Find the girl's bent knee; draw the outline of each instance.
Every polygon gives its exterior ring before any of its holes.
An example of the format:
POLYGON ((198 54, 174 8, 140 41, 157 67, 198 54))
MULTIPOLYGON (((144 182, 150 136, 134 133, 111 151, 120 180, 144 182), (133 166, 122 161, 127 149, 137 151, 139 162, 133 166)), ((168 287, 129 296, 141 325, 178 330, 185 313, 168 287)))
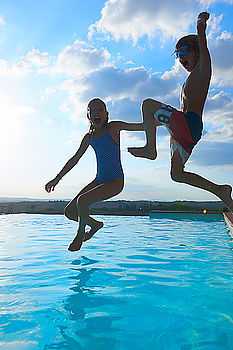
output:
POLYGON ((80 195, 77 200, 77 202, 78 206, 82 206, 88 204, 87 201, 86 196, 84 195, 80 195))
POLYGON ((71 219, 71 213, 69 209, 65 208, 64 211, 64 215, 69 219, 71 219))
POLYGON ((66 217, 69 213, 69 208, 67 205, 64 209, 64 214, 66 217))
POLYGON ((67 205, 64 209, 64 214, 68 219, 73 220, 77 220, 77 212, 76 207, 69 205, 67 205))

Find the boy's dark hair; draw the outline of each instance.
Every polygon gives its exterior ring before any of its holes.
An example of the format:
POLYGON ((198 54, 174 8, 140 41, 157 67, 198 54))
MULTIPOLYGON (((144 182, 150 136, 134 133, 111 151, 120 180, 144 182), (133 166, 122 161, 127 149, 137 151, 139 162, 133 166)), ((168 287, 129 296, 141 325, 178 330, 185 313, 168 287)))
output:
POLYGON ((188 46, 193 48, 199 56, 199 49, 198 36, 195 34, 191 34, 186 36, 185 36, 178 40, 178 42, 176 44, 176 48, 187 45, 188 46))

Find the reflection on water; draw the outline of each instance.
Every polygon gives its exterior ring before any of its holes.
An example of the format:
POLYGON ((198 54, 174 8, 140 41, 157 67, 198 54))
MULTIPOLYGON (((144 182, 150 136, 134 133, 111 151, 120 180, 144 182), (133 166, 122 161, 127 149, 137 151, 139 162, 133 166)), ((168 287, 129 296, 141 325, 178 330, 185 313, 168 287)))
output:
POLYGON ((68 297, 64 304, 64 309, 69 312, 71 321, 74 321, 74 328, 72 333, 69 326, 64 327, 61 329, 61 333, 66 341, 69 349, 70 347, 75 345, 77 349, 87 348, 90 349, 96 349, 100 348, 104 345, 104 349, 114 349, 118 348, 119 342, 114 336, 117 330, 112 323, 120 318, 112 315, 110 311, 112 308, 113 304, 119 304, 120 300, 116 302, 115 298, 107 295, 102 295, 100 287, 92 286, 87 285, 90 278, 100 269, 92 268, 90 270, 83 268, 76 271, 80 272, 75 276, 69 277, 76 282, 74 286, 70 288, 75 294, 68 297))
POLYGON ((24 215, 0 216, 1 249, 0 266, 1 314, 0 337, 1 350, 22 349, 59 349, 112 350, 116 349, 179 350, 198 349, 202 350, 233 349, 232 327, 233 329, 232 244, 221 216, 215 217, 213 221, 207 220, 188 220, 171 218, 123 217, 104 217, 105 227, 77 253, 71 253, 66 249, 75 232, 75 224, 68 221, 62 216, 24 215))

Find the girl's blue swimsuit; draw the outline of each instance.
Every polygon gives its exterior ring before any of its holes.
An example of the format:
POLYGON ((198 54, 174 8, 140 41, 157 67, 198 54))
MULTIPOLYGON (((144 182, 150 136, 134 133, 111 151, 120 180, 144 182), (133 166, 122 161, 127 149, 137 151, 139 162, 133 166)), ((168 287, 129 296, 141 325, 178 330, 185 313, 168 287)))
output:
POLYGON ((97 161, 97 172, 96 179, 100 184, 104 184, 109 182, 117 178, 124 178, 123 170, 122 168, 120 156, 120 145, 115 142, 112 137, 108 130, 103 136, 97 139, 90 139, 90 144, 93 148, 95 152, 97 161))

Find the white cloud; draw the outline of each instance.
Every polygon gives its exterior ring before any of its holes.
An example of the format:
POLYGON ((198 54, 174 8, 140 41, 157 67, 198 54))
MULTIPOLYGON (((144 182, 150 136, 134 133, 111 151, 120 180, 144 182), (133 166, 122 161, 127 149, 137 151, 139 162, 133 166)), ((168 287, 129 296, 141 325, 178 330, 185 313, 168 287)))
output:
POLYGON ((6 60, 4 59, 0 59, 0 76, 7 77, 11 77, 20 78, 28 74, 33 72, 33 66, 36 66, 43 67, 49 64, 49 54, 45 52, 41 52, 37 49, 32 49, 32 50, 28 52, 25 56, 21 57, 19 61, 15 63, 11 64, 6 60))
MULTIPOLYGON (((162 2, 151 0, 138 1, 132 0, 107 0, 104 5, 101 11, 101 18, 89 27, 89 38, 99 34, 103 39, 126 40, 132 40, 136 43, 143 37, 151 38, 158 37, 162 40, 168 37, 177 38, 187 34, 190 30, 190 26, 195 24, 197 14, 219 2, 224 2, 229 4, 233 4, 233 0, 197 0, 199 1, 187 0, 179 1, 167 0, 162 2)), ((220 29, 220 24, 223 17, 223 13, 218 16, 211 12, 210 18, 208 22, 209 31, 217 33, 220 29)))
POLYGON ((31 71, 31 66, 28 62, 22 61, 19 62, 12 65, 9 64, 6 60, 2 59, 0 59, 0 76, 7 77, 11 76, 18 78, 20 78, 26 74, 30 73, 32 70, 31 71))
POLYGON ((19 62, 15 64, 11 67, 11 71, 10 73, 14 76, 18 78, 20 78, 25 75, 32 72, 31 66, 28 62, 22 61, 19 62))
POLYGON ((33 49, 27 53, 22 59, 32 64, 32 65, 39 66, 44 66, 48 65, 49 61, 49 54, 46 52, 41 52, 37 49, 33 49))
POLYGON ((0 59, 0 76, 7 76, 9 73, 9 68, 6 60, 2 59, 0 59))
POLYGON ((110 67, 105 67, 93 72, 88 73, 82 76, 67 80, 58 86, 57 89, 67 91, 69 95, 69 104, 71 103, 74 107, 75 113, 72 117, 72 120, 78 120, 83 117, 76 111, 84 111, 83 106, 87 105, 88 101, 94 97, 99 97, 106 101, 106 102, 117 103, 117 112, 113 116, 114 119, 132 120, 132 114, 135 114, 135 105, 140 105, 144 98, 151 97, 166 102, 172 97, 172 101, 178 98, 179 94, 177 90, 178 86, 178 82, 174 73, 173 79, 169 79, 161 77, 157 74, 152 73, 143 67, 138 67, 127 69, 122 69, 112 66, 110 67))
POLYGON ((58 107, 60 111, 67 113, 71 112, 71 110, 72 110, 70 105, 68 103, 64 103, 58 107))
POLYGON ((73 45, 64 47, 64 50, 55 57, 50 56, 48 52, 41 52, 37 49, 33 49, 24 56, 21 57, 19 62, 12 64, 3 59, 0 59, 0 76, 13 76, 19 78, 34 71, 38 73, 46 73, 44 74, 53 73, 62 75, 64 74, 70 76, 78 76, 95 71, 103 67, 111 66, 110 60, 111 56, 107 49, 103 48, 97 48, 82 41, 76 40, 73 45), (38 71, 35 68, 39 67, 38 71))
POLYGON ((6 61, 0 59, 0 74, 9 74, 16 72, 16 68, 21 68, 22 74, 24 74, 32 71, 34 66, 39 68, 37 71, 34 69, 37 73, 51 74, 74 76, 81 76, 86 73, 92 72, 101 68, 106 67, 111 65, 111 56, 107 49, 103 48, 97 48, 83 41, 77 40, 73 44, 67 46, 55 57, 50 56, 48 52, 42 52, 35 48, 28 52, 25 56, 21 57, 21 61, 11 67, 10 67, 6 61))
MULTIPOLYGON (((93 72, 82 77, 80 83, 85 90, 83 90, 83 97, 101 94, 106 99, 122 99, 128 97, 134 100, 141 100, 149 96, 153 96, 159 98, 163 97, 171 91, 175 87, 168 80, 160 78, 158 74, 152 73, 143 67, 138 67, 127 69, 122 69, 112 66, 93 72)), ((78 87, 79 89, 79 82, 78 87)))
POLYGON ((210 50, 213 62, 213 73, 212 84, 220 86, 233 86, 233 63, 232 59, 233 45, 233 37, 232 33, 227 31, 222 31, 217 37, 210 40, 210 50))
POLYGON ((19 61, 15 63, 11 64, 6 60, 4 59, 0 59, 0 76, 7 77, 11 77, 20 78, 28 74, 33 72, 33 66, 37 66, 42 67, 48 65, 49 61, 50 58, 48 53, 44 52, 40 52, 40 51, 36 49, 32 49, 32 50, 28 52, 25 56, 21 57, 19 61))
POLYGON ((198 1, 202 6, 207 8, 212 5, 214 5, 214 4, 219 2, 224 3, 226 3, 233 4, 233 0, 198 0, 198 1))
POLYGON ((141 37, 146 36, 150 38, 158 35, 161 37, 165 37, 169 36, 175 38, 186 33, 193 22, 200 7, 197 3, 190 0, 183 0, 183 2, 170 0, 160 2, 152 0, 137 1, 133 0, 107 0, 101 12, 101 18, 96 23, 91 25, 89 29, 89 35, 91 38, 94 34, 101 33, 110 38, 114 38, 116 40, 123 39, 128 40, 132 39, 136 43, 141 37))
POLYGON ((5 21, 2 15, 0 15, 0 25, 5 25, 5 21))
POLYGON ((223 18, 223 14, 217 16, 213 13, 212 15, 211 13, 210 19, 208 21, 208 31, 209 31, 208 35, 208 39, 214 38, 216 37, 216 33, 219 33, 221 30, 221 22, 223 18))
POLYGON ((85 74, 87 72, 94 71, 109 65, 111 55, 106 49, 102 47, 98 49, 97 48, 82 41, 76 40, 73 45, 65 47, 65 49, 58 55, 55 63, 53 69, 55 73, 60 73, 60 74, 64 73, 72 76, 85 74))
POLYGON ((232 151, 233 147, 233 120, 232 116, 233 104, 233 96, 231 93, 227 93, 223 91, 212 90, 207 101, 204 116, 203 118, 204 122, 203 145, 202 154, 194 158, 195 164, 205 165, 229 165, 229 164, 233 165, 233 155, 232 151))

